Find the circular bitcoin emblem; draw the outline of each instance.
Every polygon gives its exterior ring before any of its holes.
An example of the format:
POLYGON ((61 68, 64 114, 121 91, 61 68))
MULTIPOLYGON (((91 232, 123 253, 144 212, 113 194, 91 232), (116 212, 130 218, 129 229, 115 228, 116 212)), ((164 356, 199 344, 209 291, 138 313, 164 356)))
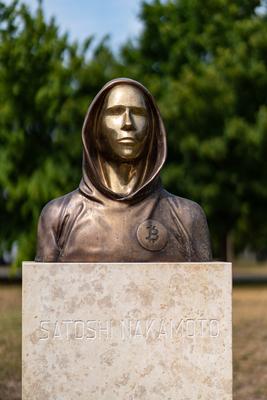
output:
POLYGON ((166 228, 160 223, 154 220, 150 219, 140 224, 137 230, 137 237, 139 242, 142 247, 148 250, 153 251, 157 251, 161 250, 165 247, 167 243, 168 235, 166 228))

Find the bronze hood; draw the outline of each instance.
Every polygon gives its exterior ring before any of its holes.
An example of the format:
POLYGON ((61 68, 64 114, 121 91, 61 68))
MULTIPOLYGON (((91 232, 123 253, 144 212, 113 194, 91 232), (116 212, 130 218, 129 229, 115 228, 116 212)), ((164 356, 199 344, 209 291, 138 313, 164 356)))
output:
POLYGON ((83 153, 83 175, 79 187, 80 191, 86 196, 97 201, 104 201, 104 197, 119 201, 132 201, 143 198, 155 190, 156 187, 161 185, 159 175, 166 158, 167 147, 166 142, 166 134, 163 122, 159 111, 153 97, 147 89, 141 84, 134 80, 126 78, 119 78, 110 81, 101 89, 92 102, 89 108, 85 118, 82 131, 83 153), (120 84, 127 84, 135 86, 144 94, 145 100, 149 108, 152 118, 152 122, 150 126, 151 131, 151 140, 147 156, 147 164, 150 168, 146 168, 146 174, 136 189, 128 195, 121 195, 112 191, 102 183, 99 174, 97 162, 96 131, 97 118, 98 118, 106 96, 113 87, 120 84))

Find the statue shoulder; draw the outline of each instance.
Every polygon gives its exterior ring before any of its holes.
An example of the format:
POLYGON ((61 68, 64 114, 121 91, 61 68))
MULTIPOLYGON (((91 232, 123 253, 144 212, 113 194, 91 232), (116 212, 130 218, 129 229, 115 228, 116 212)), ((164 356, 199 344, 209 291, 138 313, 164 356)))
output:
POLYGON ((34 261, 43 262, 57 262, 60 252, 60 245, 58 241, 64 219, 71 207, 77 202, 79 197, 81 196, 78 190, 76 190, 63 196, 55 199, 46 204, 41 213, 38 224, 37 247, 37 253, 34 261))
POLYGON ((199 204, 194 201, 178 196, 172 194, 165 191, 165 195, 164 197, 166 198, 173 209, 186 224, 187 226, 193 224, 194 222, 198 222, 202 220, 206 220, 206 217, 204 212, 202 208, 199 204))
POLYGON ((192 224, 202 222, 204 219, 206 222, 206 216, 202 208, 199 204, 194 201, 180 197, 179 200, 182 208, 186 214, 188 218, 188 219, 192 224))
POLYGON ((201 206, 197 203, 193 201, 180 197, 172 195, 167 192, 166 197, 169 203, 173 213, 181 225, 188 236, 190 242, 191 250, 191 256, 190 260, 198 262, 207 262, 212 260, 211 246, 210 243, 209 231, 207 223, 206 216, 201 206))
POLYGON ((72 204, 76 202, 80 196, 79 192, 80 191, 76 190, 72 192, 52 200, 47 203, 42 210, 41 215, 40 213, 39 223, 43 223, 47 226, 53 226, 58 225, 59 221, 63 218, 66 212, 72 205, 72 204))

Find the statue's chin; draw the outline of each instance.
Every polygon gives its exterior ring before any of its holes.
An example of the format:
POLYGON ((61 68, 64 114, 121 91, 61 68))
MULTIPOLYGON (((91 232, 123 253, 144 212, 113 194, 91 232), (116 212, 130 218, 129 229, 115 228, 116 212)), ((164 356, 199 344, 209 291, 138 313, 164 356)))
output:
POLYGON ((143 152, 138 151, 140 152, 133 151, 133 149, 124 149, 120 151, 110 151, 100 152, 102 153, 102 157, 108 161, 118 162, 125 163, 129 163, 138 161, 143 158, 142 157, 143 152))
POLYGON ((133 162, 139 159, 140 159, 140 155, 137 155, 130 152, 124 152, 126 153, 116 155, 115 157, 116 157, 118 161, 125 162, 133 162))

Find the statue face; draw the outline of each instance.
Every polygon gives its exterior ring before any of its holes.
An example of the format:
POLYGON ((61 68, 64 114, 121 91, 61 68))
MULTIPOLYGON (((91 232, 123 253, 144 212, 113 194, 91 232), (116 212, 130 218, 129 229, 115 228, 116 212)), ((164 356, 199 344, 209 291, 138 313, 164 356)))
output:
POLYGON ((102 115, 101 128, 101 147, 103 151, 114 159, 125 161, 135 160, 141 156, 146 146, 148 133, 148 114, 143 94, 137 87, 125 84, 116 86, 109 93, 104 105, 104 110, 102 115))

